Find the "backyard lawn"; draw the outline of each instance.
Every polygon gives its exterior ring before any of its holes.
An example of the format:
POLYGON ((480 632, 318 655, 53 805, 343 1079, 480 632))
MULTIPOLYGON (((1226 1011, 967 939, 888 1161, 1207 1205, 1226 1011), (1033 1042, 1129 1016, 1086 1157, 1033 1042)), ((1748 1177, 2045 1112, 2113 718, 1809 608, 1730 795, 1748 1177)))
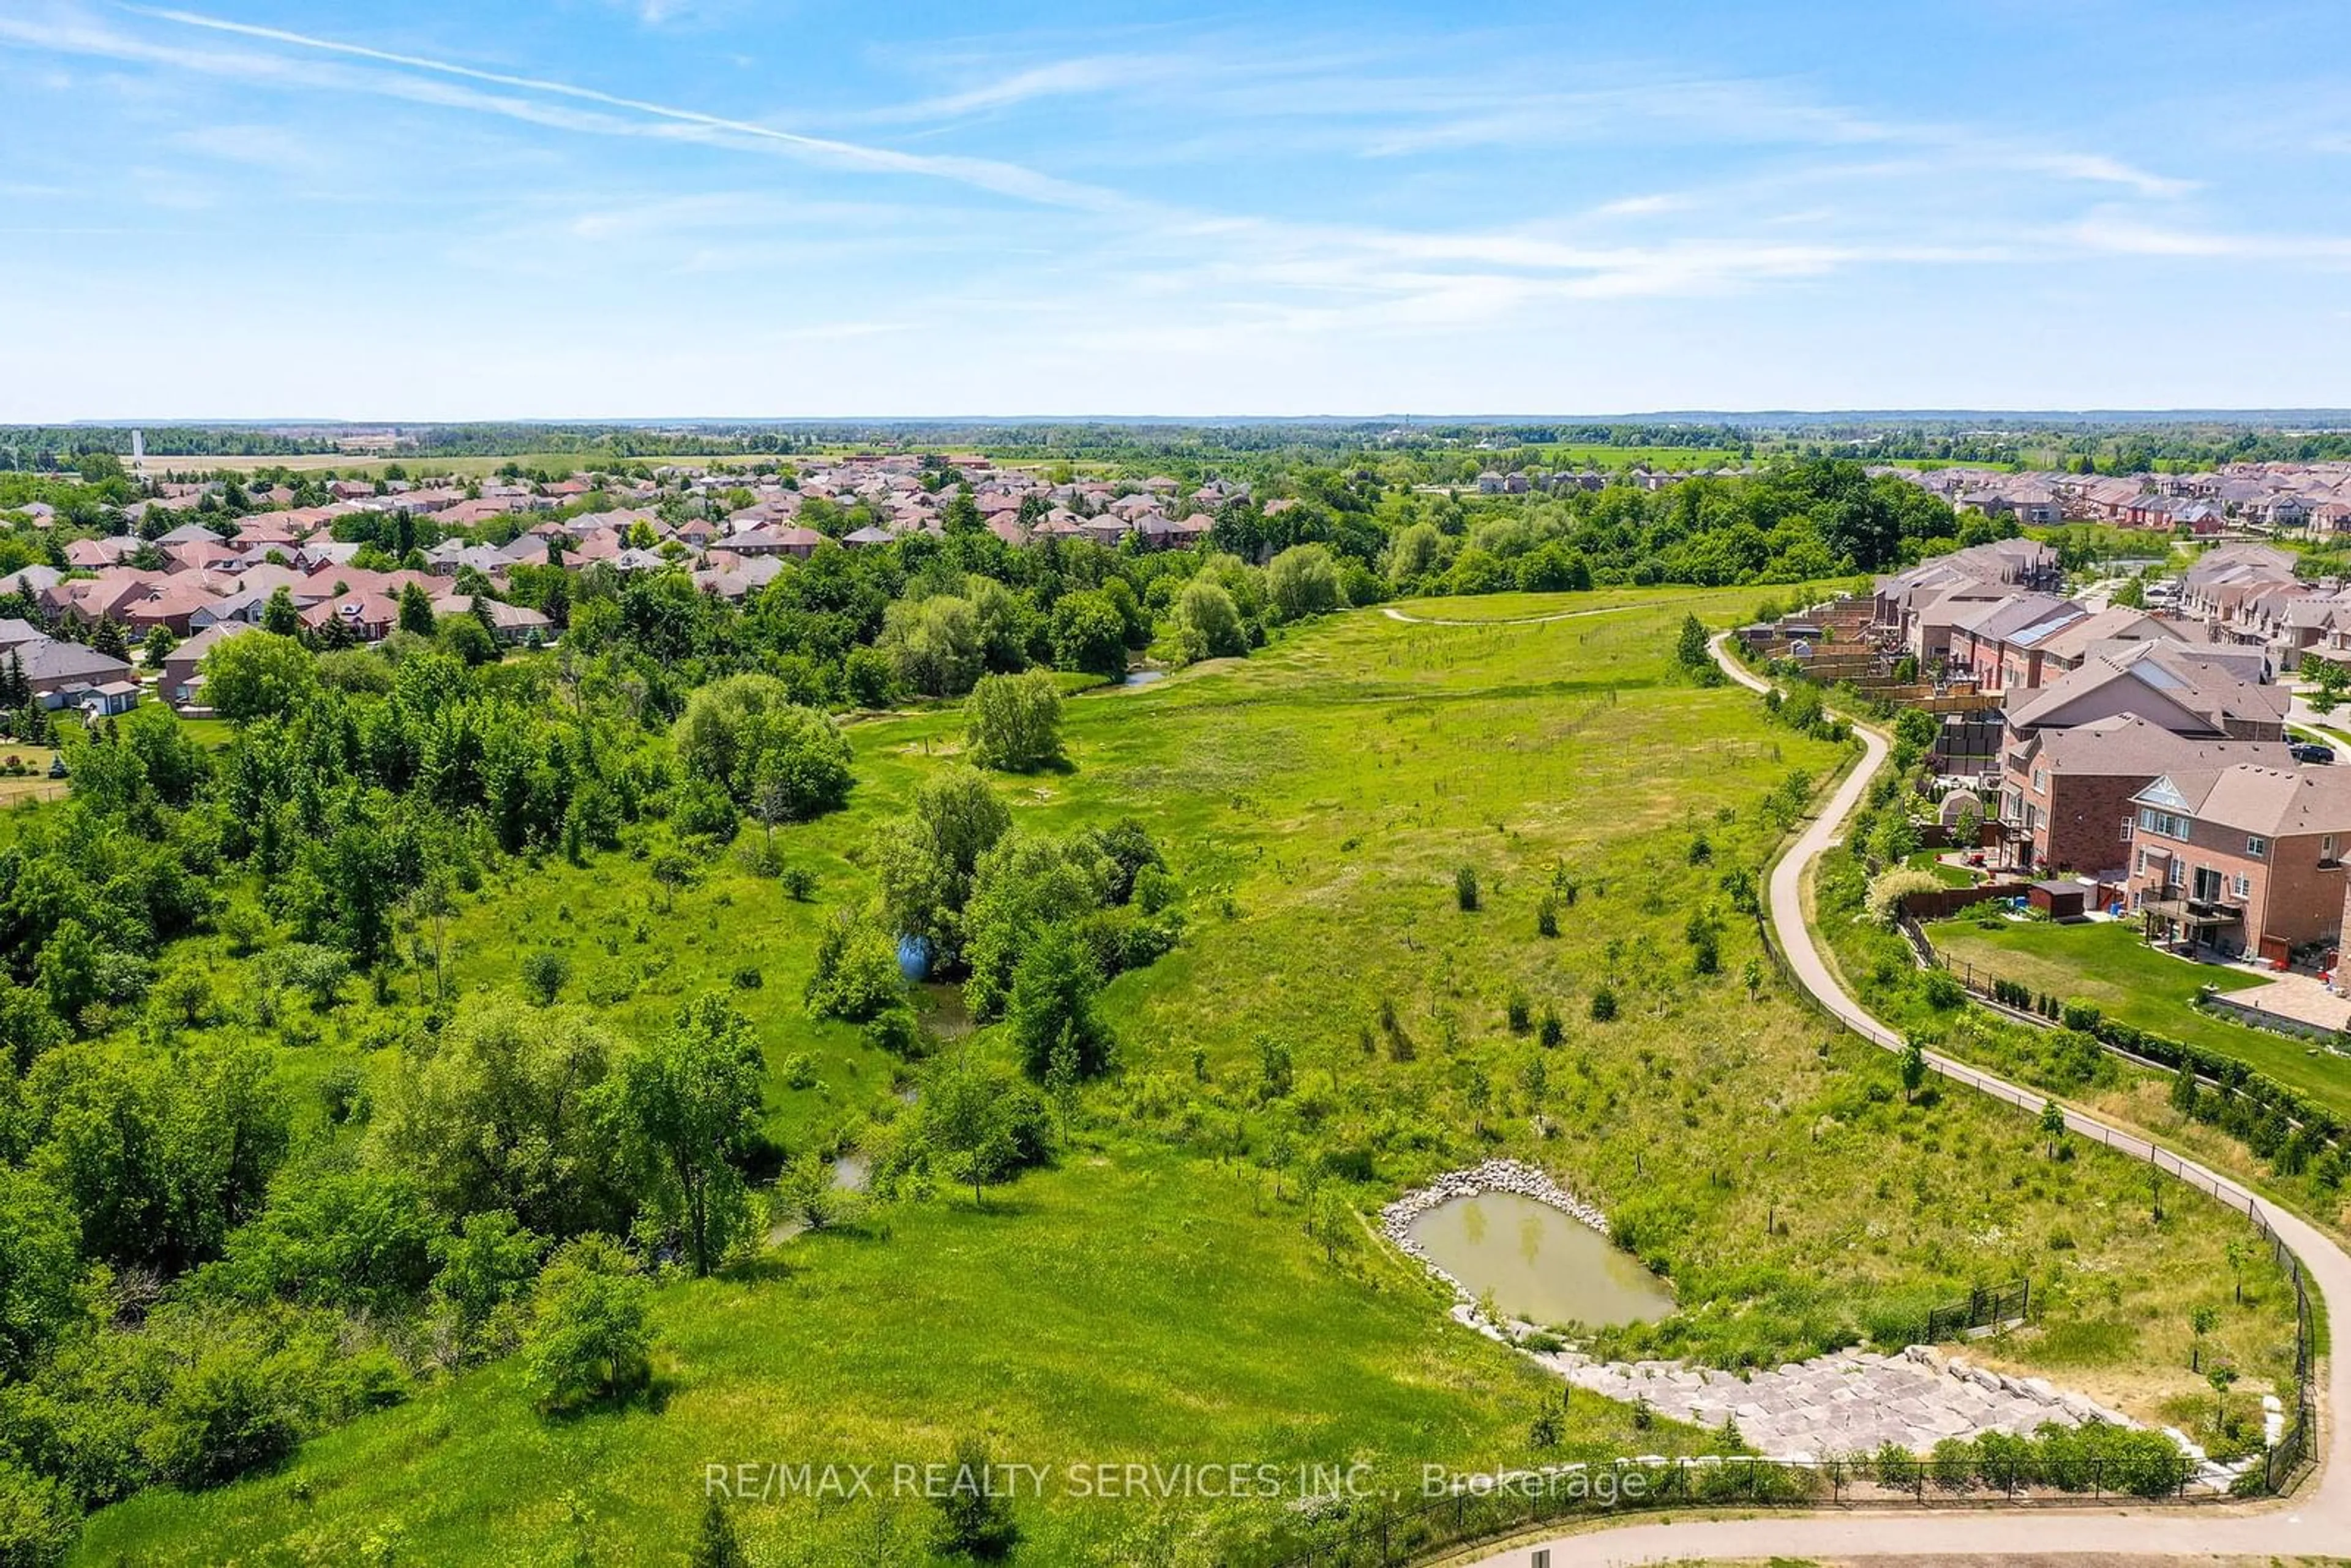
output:
POLYGON ((2243 1061, 2257 1071, 2345 1114, 2351 1115, 2351 1059, 2331 1055, 2302 1040, 2213 1018, 2193 1008, 2193 998, 2205 984, 2228 993, 2260 985, 2262 977, 2241 969, 2191 962, 2147 946, 2126 921, 2058 925, 2043 922, 1983 921, 1963 916, 1934 924, 1927 929, 1937 950, 1956 971, 1966 966, 2068 999, 2085 1000, 2128 1024, 2243 1061))

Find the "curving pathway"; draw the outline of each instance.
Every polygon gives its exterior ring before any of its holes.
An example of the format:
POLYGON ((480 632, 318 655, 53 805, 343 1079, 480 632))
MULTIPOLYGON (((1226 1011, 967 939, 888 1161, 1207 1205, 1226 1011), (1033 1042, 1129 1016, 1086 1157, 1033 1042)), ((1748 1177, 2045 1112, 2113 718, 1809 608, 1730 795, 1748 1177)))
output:
MULTIPOLYGON (((2342 1553, 2351 1550, 2351 1461, 2335 1413, 2351 1406, 2351 1357, 2320 1360, 2318 1471, 2284 1502, 2235 1509, 2120 1508, 2051 1511, 1951 1510, 1698 1519, 1674 1522, 1628 1518, 1626 1523, 1528 1543, 1475 1560, 1478 1568, 1529 1568, 1533 1549, 1547 1550, 1552 1568, 1667 1561, 1760 1559, 1775 1556, 2045 1557, 2056 1553, 2178 1556, 2342 1553)), ((1883 735, 1856 727, 1865 756, 1771 871, 1767 892, 1771 922, 1793 978, 1816 1002, 1876 1044, 1899 1051, 1901 1040, 1842 988, 1805 924, 1803 873, 1837 838, 1888 752, 1883 735)), ((2351 1302, 2351 1257, 2335 1239, 2293 1214, 2262 1204, 2237 1182, 2081 1112, 2068 1109, 2069 1129, 2137 1157, 2158 1157, 2162 1167, 2249 1214, 2258 1212, 2302 1261, 2312 1286, 2329 1302, 2351 1302)), ((1929 1052, 1928 1064, 1937 1073, 2037 1113, 2043 1095, 1929 1052)), ((1760 693, 1769 685, 1728 654, 1726 632, 1712 641, 1714 657, 1732 680, 1760 693)))

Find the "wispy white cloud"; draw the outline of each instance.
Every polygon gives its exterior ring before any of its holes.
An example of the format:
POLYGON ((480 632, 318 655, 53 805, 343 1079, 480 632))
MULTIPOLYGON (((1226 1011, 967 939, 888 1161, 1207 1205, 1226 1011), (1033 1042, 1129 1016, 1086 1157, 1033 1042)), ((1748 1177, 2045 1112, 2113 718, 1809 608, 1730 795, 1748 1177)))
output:
MULTIPOLYGON (((987 159, 920 154, 789 131, 768 125, 595 89, 551 78, 481 69, 461 64, 180 10, 131 7, 137 14, 191 28, 420 73, 620 111, 624 118, 569 115, 507 95, 442 94, 444 102, 572 130, 643 131, 644 120, 657 121, 673 135, 780 150, 841 168, 937 178, 1036 203, 1101 209, 1123 204, 1115 193, 1045 175, 1016 164, 987 159)), ((17 36, 59 47, 127 52, 137 57, 170 62, 171 51, 88 33, 21 29, 17 36)), ((395 81, 402 95, 431 98, 413 75, 370 74, 361 83, 374 90, 395 81)))
POLYGON ((225 162, 308 174, 319 172, 332 162, 317 143, 283 127, 256 123, 226 123, 190 127, 172 133, 170 143, 225 162))
POLYGON ((2154 174, 2111 157, 2096 154, 2073 153, 2028 153, 2018 156, 2017 165, 2025 170, 2044 172, 2068 180, 2125 185, 2146 196, 2166 198, 2188 195, 2199 188, 2199 182, 2154 174))
POLYGON ((1600 217, 1629 217, 1648 216, 1684 211, 1694 205, 1694 198, 1687 193, 1657 193, 1616 199, 1603 204, 1593 209, 1593 214, 1600 217))
POLYGON ((1176 67, 1165 57, 1102 55, 1071 57, 1007 71, 976 87, 852 114, 843 118, 863 123, 917 122, 956 119, 1044 99, 1092 96, 1115 89, 1131 89, 1165 79, 1176 67))
POLYGON ((2351 262, 2351 237, 2317 234, 2274 234, 2234 233, 2154 225, 2125 213, 2095 214, 2069 230, 2072 240, 2085 250, 2120 256, 2199 259, 2230 259, 2332 263, 2351 262))

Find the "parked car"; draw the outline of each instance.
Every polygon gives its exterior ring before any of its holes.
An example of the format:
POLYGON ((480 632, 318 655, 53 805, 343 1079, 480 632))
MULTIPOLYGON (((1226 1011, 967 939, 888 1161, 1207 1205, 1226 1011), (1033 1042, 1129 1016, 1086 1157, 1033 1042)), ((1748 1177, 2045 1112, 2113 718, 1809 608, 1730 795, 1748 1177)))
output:
POLYGON ((2312 765, 2331 764, 2335 759, 2335 751, 2330 746, 2311 742, 2294 742, 2290 745, 2290 755, 2298 762, 2312 765))

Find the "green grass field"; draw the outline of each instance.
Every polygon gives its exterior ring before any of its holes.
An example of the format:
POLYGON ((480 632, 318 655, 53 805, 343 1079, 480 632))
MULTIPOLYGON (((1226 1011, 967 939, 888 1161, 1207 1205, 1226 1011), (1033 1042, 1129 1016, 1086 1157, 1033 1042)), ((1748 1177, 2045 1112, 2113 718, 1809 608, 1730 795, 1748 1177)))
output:
POLYGON ((1640 465, 1656 470, 1688 471, 1693 469, 1739 466, 1743 461, 1736 450, 1685 447, 1634 447, 1565 443, 1541 449, 1552 466, 1622 471, 1640 465))
MULTIPOLYGON (((431 1383, 411 1402, 312 1440, 284 1471, 195 1497, 153 1492, 94 1518, 78 1561, 152 1564, 360 1561, 381 1542, 397 1562, 666 1562, 683 1551, 708 1463, 933 1461, 975 1433, 1002 1459, 1050 1466, 1136 1458, 1486 1466, 1522 1463, 1542 1381, 1506 1352, 1449 1323, 1426 1281, 1364 1230, 1331 1254, 1305 1231, 1298 1171, 1271 1175, 1260 1066, 1273 1044, 1295 1064, 1286 1118, 1304 1145, 1371 1175, 1343 1190, 1364 1214, 1430 1174, 1496 1154, 1537 1160, 1612 1212, 1623 1239, 1673 1277, 1685 1312, 1611 1345, 1750 1365, 1842 1342, 1977 1284, 2032 1276, 2044 1321, 2001 1347, 2008 1360, 2132 1405, 2187 1390, 2188 1306, 2226 1300, 2234 1217, 2179 1193, 2152 1222, 2137 1166, 2092 1149, 2053 1162, 2027 1116, 1957 1092, 1906 1105, 1890 1058, 1826 1030, 1764 975, 1751 925, 1728 906, 1723 873, 1760 866, 1779 838, 1758 803, 1793 768, 1824 779, 1848 753, 1768 724, 1751 694, 1686 685, 1667 675, 1675 625, 1689 612, 1727 625, 1752 611, 1754 589, 1446 601, 1411 609, 1529 613, 1639 605, 1541 624, 1424 625, 1362 611, 1292 633, 1254 656, 1068 704, 1069 770, 1001 781, 1019 823, 1052 832, 1134 815, 1165 845, 1190 925, 1178 949, 1105 992, 1123 1071, 1086 1094, 1060 1161, 975 1207, 952 1191, 882 1206, 858 1230, 796 1239, 717 1279, 660 1288, 657 1399, 555 1424, 533 1416, 511 1366, 431 1383), (1555 1049, 1508 1026, 1513 994, 1563 1020, 1555 1049), (1691 916, 1719 923, 1720 973, 1694 972, 1691 916), (1536 935, 1544 898, 1562 901, 1556 939, 1536 935), (1475 871, 1480 907, 1458 907, 1455 876, 1475 871)), ((522 949, 549 943, 573 959, 568 993, 624 1034, 650 1033, 698 989, 735 985, 775 1067, 768 1123, 790 1148, 851 1146, 897 1106, 900 1067, 848 1028, 808 1020, 799 1000, 821 923, 865 895, 871 831, 961 750, 956 716, 935 711, 852 725, 860 783, 846 811, 775 835, 818 887, 796 904, 730 851, 671 903, 626 850, 583 869, 517 864, 465 899, 450 932, 458 995, 514 987, 522 949)), ((1019 1503, 1028 1562, 1201 1562, 1265 1525, 1265 1505, 1111 1505, 1051 1497, 1019 1503)), ((403 973, 382 1002, 355 993, 284 1049, 298 1082, 349 1061, 380 1080, 421 1015, 422 972, 403 973)), ((923 1508, 747 1509, 745 1533, 785 1562, 918 1561, 875 1532, 918 1526, 923 1508)), ((2261 1385, 2290 1343, 2283 1289, 2264 1265, 2208 1343, 2261 1385)), ((1566 1454, 1664 1450, 1706 1439, 1580 1399, 1569 1411, 1566 1454)), ((251 968, 211 937, 191 951, 235 1002, 251 968)), ((1002 1055, 993 1030, 950 1048, 1002 1055)))
POLYGON ((1936 948, 1955 968, 1965 964, 2059 997, 2091 1001, 2105 1012, 2135 1026, 2232 1057, 2346 1115, 2351 1115, 2351 1062, 2300 1040, 2212 1017, 2191 1006, 2199 987, 2210 985, 2226 993, 2260 985, 2262 977, 2240 969, 2195 963, 2150 948, 2126 921, 2064 925, 2039 922, 1985 924, 1959 917, 1928 928, 1936 948))

